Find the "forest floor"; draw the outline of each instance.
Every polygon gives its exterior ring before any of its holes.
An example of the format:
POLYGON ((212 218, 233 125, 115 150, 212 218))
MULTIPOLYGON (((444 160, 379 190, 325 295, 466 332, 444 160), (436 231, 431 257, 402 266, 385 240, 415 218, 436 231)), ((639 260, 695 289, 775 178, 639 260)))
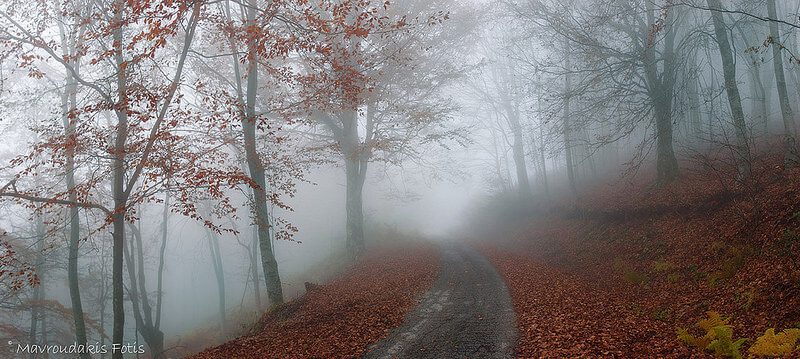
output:
MULTIPOLYGON (((680 179, 663 188, 651 189, 647 180, 601 188, 581 196, 578 206, 567 210, 556 208, 527 208, 528 214, 486 219, 495 225, 486 227, 483 237, 493 239, 478 245, 506 280, 517 316, 519 335, 515 351, 519 357, 538 358, 590 357, 595 358, 672 358, 713 357, 713 351, 688 345, 678 338, 677 329, 681 328, 698 338, 707 334, 696 324, 717 313, 728 321, 732 342, 747 337, 739 349, 741 357, 754 357, 748 350, 767 329, 781 330, 800 327, 800 169, 784 169, 779 156, 759 158, 754 164, 754 176, 747 184, 735 183, 735 169, 706 161, 684 169, 680 179)), ((799 342, 795 351, 785 357, 800 358, 799 342)))
POLYGON ((387 335, 391 330, 401 325, 406 316, 418 302, 419 296, 432 286, 439 271, 439 251, 435 245, 423 242, 412 242, 389 246, 371 253, 351 266, 324 285, 320 285, 301 297, 271 310, 264 315, 250 334, 234 339, 216 347, 207 349, 191 357, 197 359, 220 358, 356 358, 366 353, 368 345, 376 342, 387 335))

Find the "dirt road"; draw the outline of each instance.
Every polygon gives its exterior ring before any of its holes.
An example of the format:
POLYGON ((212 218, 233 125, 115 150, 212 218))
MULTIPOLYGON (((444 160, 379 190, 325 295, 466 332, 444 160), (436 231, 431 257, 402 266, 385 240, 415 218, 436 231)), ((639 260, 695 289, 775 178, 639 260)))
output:
POLYGON ((441 245, 441 271, 433 287, 423 295, 420 305, 406 317, 405 323, 385 338, 372 346, 364 358, 512 358, 516 338, 515 315, 508 292, 503 280, 487 259, 467 244, 448 243, 441 245))

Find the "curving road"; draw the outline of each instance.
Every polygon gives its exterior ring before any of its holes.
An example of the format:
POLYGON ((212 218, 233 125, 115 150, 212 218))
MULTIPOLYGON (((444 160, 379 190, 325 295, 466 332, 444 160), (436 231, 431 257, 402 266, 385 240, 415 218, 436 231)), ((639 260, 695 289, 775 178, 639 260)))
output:
POLYGON ((441 271, 432 288, 422 296, 419 306, 407 316, 403 325, 390 333, 387 337, 371 346, 364 358, 511 358, 516 337, 515 315, 505 283, 487 259, 468 244, 448 243, 441 245, 441 271))

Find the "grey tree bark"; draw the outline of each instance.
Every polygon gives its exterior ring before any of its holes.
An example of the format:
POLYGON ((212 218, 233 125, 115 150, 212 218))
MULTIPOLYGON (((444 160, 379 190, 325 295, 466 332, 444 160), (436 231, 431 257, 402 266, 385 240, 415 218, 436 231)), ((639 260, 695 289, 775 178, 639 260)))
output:
POLYGON ((743 181, 748 179, 751 174, 751 161, 748 143, 748 137, 738 86, 736 82, 736 72, 734 60, 727 34, 727 29, 720 11, 716 11, 723 9, 719 0, 707 0, 707 4, 711 10, 711 15, 715 32, 715 39, 719 48, 722 60, 725 85, 728 100, 733 118, 734 127, 736 138, 735 150, 737 155, 737 163, 738 181, 743 181))
POLYGON ((348 254, 353 260, 361 257, 365 251, 363 204, 363 189, 368 165, 366 149, 361 146, 358 131, 358 123, 355 110, 347 109, 342 114, 342 135, 339 141, 345 161, 346 179, 346 211, 347 215, 346 230, 346 246, 348 254))
MULTIPOLYGON (((112 171, 112 195, 113 201, 112 232, 112 310, 114 319, 112 333, 112 345, 123 345, 125 312, 124 304, 123 266, 125 242, 125 217, 128 200, 128 195, 125 190, 126 154, 125 146, 128 133, 127 108, 119 108, 115 110, 117 121, 116 129, 114 137, 112 171)), ((123 67, 122 28, 115 29, 113 36, 115 52, 114 58, 119 72, 117 76, 117 103, 122 104, 127 102, 126 90, 127 86, 127 69, 123 67)), ((117 10, 114 15, 114 23, 122 23, 122 11, 117 10)), ((122 351, 112 349, 112 359, 122 359, 122 351)), ((121 10, 123 6, 121 1, 115 1, 114 5, 121 10)))
POLYGON ((252 278, 254 290, 255 302, 256 307, 258 312, 260 313, 262 309, 260 286, 260 277, 258 265, 258 235, 257 228, 253 226, 252 241, 249 256, 250 256, 252 272, 253 274, 252 278))
MULTIPOLYGON (((796 137, 796 126, 793 115, 792 109, 790 105, 783 66, 781 50, 783 47, 777 25, 776 21, 770 21, 769 25, 772 44, 773 61, 777 90, 780 104, 784 127, 784 161, 787 166, 794 167, 800 165, 800 152, 798 148, 796 137)), ((771 19, 777 19, 777 13, 775 0, 766 0, 767 5, 768 15, 771 19)))
MULTIPOLYGON (((141 232, 135 225, 129 224, 134 240, 129 242, 129 247, 124 248, 124 255, 130 283, 129 289, 129 297, 132 303, 134 317, 137 331, 145 341, 150 349, 150 353, 153 358, 164 358, 164 335, 160 328, 161 276, 160 272, 163 267, 163 256, 160 256, 159 269, 158 275, 159 279, 155 313, 152 308, 146 286, 146 278, 144 270, 144 261, 143 242, 141 232), (132 254, 136 254, 136 261, 133 260, 132 254), (155 321, 152 319, 155 314, 155 321)), ((162 251, 165 247, 166 236, 162 236, 162 251)))
MULTIPOLYGON (((664 45, 660 58, 656 57, 656 50, 654 46, 645 46, 644 53, 644 65, 648 96, 652 103, 656 127, 656 158, 657 176, 654 186, 662 186, 676 179, 679 172, 677 159, 674 152, 673 140, 672 108, 673 104, 675 77, 675 63, 674 42, 676 34, 673 27, 674 15, 667 17, 663 23, 664 45), (659 73, 659 63, 663 63, 661 71, 659 73)), ((652 3, 646 1, 647 22, 650 28, 658 28, 652 3)), ((648 38, 655 34, 645 34, 648 38)), ((642 43, 647 44, 649 40, 642 43)))
MULTIPOLYGON (((36 250, 36 258, 34 264, 34 271, 37 277, 40 281, 39 285, 34 286, 31 300, 30 301, 30 314, 31 318, 28 339, 29 343, 33 344, 38 343, 46 343, 44 337, 41 341, 37 341, 37 327, 39 322, 42 321, 42 333, 45 325, 43 318, 43 313, 41 310, 41 302, 44 298, 43 289, 43 276, 44 272, 43 267, 45 263, 43 255, 45 236, 45 228, 41 216, 35 215, 35 237, 37 241, 36 250)), ((30 357, 35 358, 38 354, 32 353, 30 357)))
POLYGON ((226 292, 225 289, 224 268, 220 251, 219 238, 212 231, 206 228, 206 236, 212 263, 216 278, 218 293, 218 308, 220 324, 220 329, 224 338, 227 334, 226 306, 225 297, 226 292))
MULTIPOLYGON (((68 249, 68 262, 67 267, 69 291, 73 314, 73 323, 75 327, 76 342, 85 344, 87 340, 86 329, 79 285, 78 266, 79 245, 80 241, 79 210, 77 206, 70 206, 68 210, 69 222, 68 249)), ((80 56, 76 56, 76 45, 74 36, 69 36, 62 22, 58 23, 63 55, 75 71, 67 71, 65 87, 61 95, 61 116, 66 138, 73 138, 76 134, 75 127, 70 118, 70 114, 77 108, 77 99, 78 83, 76 78, 80 73, 80 56)), ((66 149, 65 176, 68 198, 72 202, 77 202, 74 174, 75 170, 75 155, 73 146, 66 149)), ((84 359, 90 359, 89 353, 80 353, 79 358, 84 359)))
MULTIPOLYGON (((270 226, 268 208, 267 189, 264 166, 260 159, 256 146, 256 138, 255 133, 257 116, 255 109, 258 87, 258 68, 256 39, 251 36, 248 40, 248 64, 245 109, 245 115, 242 119, 242 126, 245 151, 250 177, 255 186, 253 190, 254 197, 255 219, 259 241, 259 245, 268 298, 271 305, 281 304, 284 300, 277 262, 275 258, 270 235, 270 226)), ((250 24, 255 24, 256 0, 250 0, 246 12, 246 21, 250 24)))
POLYGON ((509 103, 511 99, 506 100, 507 113, 513 136, 512 152, 515 165, 519 194, 521 198, 528 198, 532 195, 527 171, 527 166, 525 158, 523 132, 519 117, 519 110, 518 105, 509 103))
MULTIPOLYGON (((571 88, 570 61, 569 54, 566 58, 565 65, 568 72, 565 76, 564 89, 564 104, 562 126, 562 133, 565 150, 567 172, 570 192, 572 196, 572 206, 577 207, 577 190, 575 178, 573 159, 571 137, 570 101, 572 89, 571 88)), ((567 53, 569 48, 569 44, 567 41, 567 53)))

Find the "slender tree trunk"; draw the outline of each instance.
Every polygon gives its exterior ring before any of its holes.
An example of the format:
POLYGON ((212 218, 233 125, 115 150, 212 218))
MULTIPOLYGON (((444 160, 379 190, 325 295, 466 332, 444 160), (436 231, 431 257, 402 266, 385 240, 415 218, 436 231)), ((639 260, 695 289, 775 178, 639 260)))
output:
POLYGON ((253 226, 252 241, 251 248, 249 253, 251 262, 251 266, 253 274, 252 278, 253 282, 254 291, 256 308, 259 314, 262 310, 261 296, 260 289, 260 279, 258 261, 258 237, 257 228, 253 226))
MULTIPOLYGON (((165 256, 168 233, 168 226, 170 198, 170 194, 167 190, 165 197, 164 207, 162 215, 162 221, 161 232, 162 230, 161 246, 159 252, 159 263, 157 275, 156 305, 155 320, 153 326, 153 332, 155 333, 157 345, 157 351, 152 351, 153 359, 164 357, 164 335, 160 328, 162 310, 163 288, 163 274, 165 263, 165 256)), ((169 187, 169 177, 167 180, 167 187, 169 187)))
MULTIPOLYGON (((796 127, 791 106, 790 105, 783 66, 781 50, 782 46, 778 29, 776 22, 770 20, 769 25, 772 42, 773 62, 777 89, 781 110, 784 126, 784 161, 787 166, 794 167, 800 165, 800 154, 796 139, 796 127)), ((773 19, 777 19, 777 13, 775 0, 767 0, 768 16, 773 19)))
MULTIPOLYGON (((761 72, 760 59, 754 54, 750 52, 748 59, 749 59, 748 68, 748 74, 750 86, 750 95, 752 99, 751 116, 754 119, 758 119, 763 126, 766 134, 767 124, 767 114, 765 88, 761 76, 761 72)), ((735 28, 740 35, 745 44, 750 44, 752 43, 743 26, 735 26, 735 28)))
POLYGON ((751 164, 747 132, 738 86, 736 82, 736 77, 735 64, 728 39, 726 27, 721 13, 715 9, 723 10, 719 0, 707 0, 708 7, 712 9, 711 14, 715 31, 715 39, 719 47, 723 65, 723 71, 727 96, 733 118, 736 140, 737 165, 738 179, 740 181, 746 180, 750 177, 751 171, 751 164))
MULTIPOLYGON (((76 342, 80 344, 86 344, 87 338, 79 286, 78 265, 79 245, 80 241, 79 212, 78 207, 72 206, 68 209, 69 217, 68 256, 67 270, 69 291, 73 314, 73 323, 75 327, 76 342)), ((66 85, 61 96, 61 114, 66 138, 73 138, 76 134, 70 115, 77 108, 77 95, 78 85, 75 77, 80 71, 80 60, 70 56, 75 50, 63 28, 59 26, 61 40, 65 58, 71 58, 70 62, 75 72, 66 71, 66 85)), ((68 197, 69 201, 77 202, 77 196, 75 192, 74 167, 74 148, 70 145, 66 151, 65 176, 68 197)), ((90 358, 89 353, 80 353, 79 358, 84 359, 90 358)))
MULTIPOLYGON (((256 306, 259 313, 262 311, 261 297, 259 280, 259 247, 262 243, 258 223, 252 229, 252 241, 251 248, 249 253, 253 275, 253 282, 256 306)), ((237 99, 240 103, 244 103, 245 99, 242 87, 242 77, 240 71, 240 60, 236 43, 234 37, 229 37, 228 39, 232 54, 233 66, 237 99)), ((224 6, 225 14, 228 21, 232 21, 230 9, 230 1, 225 1, 224 6)), ((254 104, 252 113, 247 111, 250 106, 246 105, 242 110, 243 116, 255 116, 254 108, 254 104)), ((274 253, 270 252, 273 256, 272 260, 262 261, 262 265, 266 267, 273 267, 274 253)), ((247 157, 243 165, 244 169, 253 173, 250 165, 251 164, 247 157)), ((253 75, 255 83, 257 87, 257 69, 250 69, 254 72, 247 75, 253 75)), ((251 199, 255 204, 255 189, 250 188, 251 199)), ((258 217, 258 210, 254 207, 253 211, 254 217, 258 217)), ((250 61, 248 65, 255 66, 256 61, 250 61)), ((254 17, 250 16, 247 21, 254 21, 254 17)), ((251 89, 248 81, 248 94, 251 89)), ((249 43, 251 51, 254 44, 249 43)), ((243 11, 247 12, 252 9, 244 9, 243 11)), ((276 261, 275 263, 275 272, 277 273, 276 261)), ((248 95, 248 102, 252 99, 248 95)), ((255 95, 251 101, 255 101, 255 95)))
POLYGON ((524 144, 522 127, 520 123, 518 109, 508 108, 508 115, 510 122, 513 135, 513 139, 512 152, 516 171, 519 195, 522 199, 531 197, 531 192, 524 152, 524 144))
POLYGON ((753 106, 751 111, 753 119, 757 119, 766 129, 767 113, 767 108, 765 100, 765 89, 760 74, 760 66, 752 66, 749 71, 751 86, 751 90, 753 98, 752 105, 753 106))
MULTIPOLYGON (((40 343, 48 343, 49 339, 48 337, 47 316, 47 311, 40 311, 39 316, 39 323, 40 339, 40 343)), ((46 286, 41 286, 39 290, 39 296, 40 300, 46 300, 47 297, 46 292, 46 286)), ((44 279, 40 277, 40 280, 44 279)))
POLYGON ((227 334, 227 326, 226 313, 225 290, 224 269, 221 256, 218 237, 210 230, 206 227, 207 239, 212 262, 216 278, 218 293, 218 308, 220 319, 220 327, 223 339, 227 334))
MULTIPOLYGON (((127 107, 122 105, 116 111, 117 123, 113 149, 112 178, 112 195, 114 203, 112 221, 112 302, 114 321, 113 325, 111 354, 113 359, 122 359, 123 355, 120 349, 124 344, 124 326, 125 316, 124 301, 123 268, 125 241, 125 218, 128 199, 125 189, 126 171, 126 151, 125 147, 128 131, 127 107)), ((126 69, 123 65, 122 48, 122 28, 118 27, 113 34, 115 49, 115 61, 119 72, 117 76, 117 86, 118 104, 127 104, 127 88, 126 69)), ((121 24, 123 3, 116 0, 113 5, 114 9, 114 23, 121 24)))
MULTIPOLYGON (((128 225, 133 235, 133 240, 128 243, 130 248, 126 247, 124 251, 124 255, 129 277, 130 284, 129 288, 129 297, 132 303, 134 317, 136 325, 136 332, 141 335, 148 347, 153 358, 159 358, 163 357, 164 335, 153 321, 153 310, 150 304, 146 286, 146 278, 144 270, 144 260, 142 234, 140 230, 131 224, 128 225), (132 260, 132 253, 136 253, 136 260, 132 260)), ((156 312, 156 320, 160 320, 160 315, 156 312)))
MULTIPOLYGON (((565 149, 566 163, 568 178, 570 192, 572 196, 572 206, 577 207, 577 189, 576 187, 572 152, 571 135, 570 105, 571 91, 571 76, 568 72, 565 77, 565 84, 563 118, 563 124, 562 132, 565 149)), ((571 71, 569 53, 566 59, 566 65, 567 71, 571 71)), ((569 49, 568 42, 567 44, 567 54, 569 49)))
POLYGON ((545 145, 545 140, 542 126, 540 128, 540 140, 541 145, 539 150, 541 163, 542 163, 542 174, 544 189, 545 198, 549 198, 549 187, 547 173, 547 169, 545 153, 546 150, 545 145))
MULTIPOLYGON (((253 190, 254 194, 255 220, 258 230, 259 246, 267 293, 271 305, 283 304, 283 295, 277 262, 275 258, 271 241, 268 209, 267 188, 265 176, 265 169, 257 151, 255 131, 257 118, 255 109, 258 87, 258 68, 256 39, 251 36, 248 40, 248 68, 245 110, 245 116, 242 121, 242 125, 244 137, 245 153, 251 178, 256 186, 253 190)), ((246 13, 248 24, 254 24, 256 4, 254 0, 250 0, 246 13)))
POLYGON ((698 87, 698 80, 693 76, 687 79, 689 83, 688 89, 689 105, 690 130, 694 137, 691 139, 696 143, 700 138, 700 134, 702 130, 701 124, 700 103, 700 95, 698 87))
MULTIPOLYGON (((713 126, 715 110, 714 103, 715 96, 712 95, 710 89, 707 103, 708 105, 708 109, 706 118, 707 122, 707 139, 709 143, 714 141, 714 130, 713 126)), ((716 82, 713 67, 710 73, 710 83, 715 84, 716 82)), ((708 58, 712 58, 710 53, 706 53, 708 58)))
MULTIPOLYGON (((44 262, 43 255, 45 236, 45 229, 43 221, 39 215, 36 215, 35 222, 35 227, 37 244, 36 247, 36 259, 34 265, 34 271, 37 277, 40 281, 39 285, 34 286, 32 298, 30 302, 30 315, 31 317, 28 341, 32 344, 45 344, 45 341, 37 342, 37 326, 40 320, 41 313, 41 309, 43 278, 43 268, 44 262)), ((31 353, 31 358, 36 357, 36 354, 31 353)), ((43 325, 41 330, 44 330, 43 325)))

